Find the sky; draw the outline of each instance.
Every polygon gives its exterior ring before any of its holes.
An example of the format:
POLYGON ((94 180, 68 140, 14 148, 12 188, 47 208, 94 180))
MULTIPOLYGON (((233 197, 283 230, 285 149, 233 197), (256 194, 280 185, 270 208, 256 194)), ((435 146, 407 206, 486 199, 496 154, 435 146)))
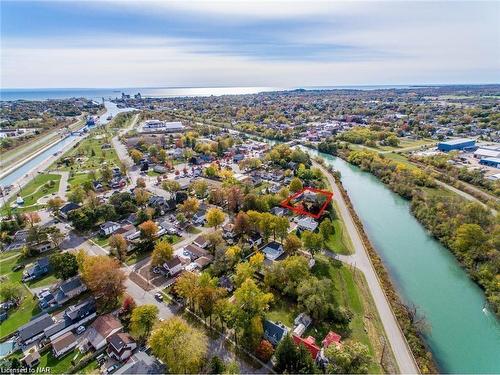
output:
POLYGON ((1 0, 1 83, 1 88, 198 87, 233 86, 295 87, 345 85, 476 83, 500 83, 500 1, 272 1, 119 1, 15 1, 1 0))

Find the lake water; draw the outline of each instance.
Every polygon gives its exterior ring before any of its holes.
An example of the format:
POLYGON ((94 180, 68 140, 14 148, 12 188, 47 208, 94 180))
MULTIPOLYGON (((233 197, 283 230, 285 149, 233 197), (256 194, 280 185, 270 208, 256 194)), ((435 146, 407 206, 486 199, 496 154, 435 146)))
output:
POLYGON ((399 292, 403 299, 416 305, 425 316, 430 326, 426 339, 441 370, 448 373, 500 373, 500 323, 492 312, 484 308, 486 300, 483 292, 476 284, 472 282, 451 253, 429 234, 410 212, 409 202, 391 191, 374 176, 340 159, 322 153, 310 152, 319 155, 341 173, 343 183, 361 220, 364 225, 368 235, 384 262, 399 292))
MULTIPOLYGON (((21 99, 28 100, 63 99, 78 97, 83 97, 100 101, 103 99, 113 99, 121 97, 121 93, 132 95, 139 93, 144 97, 186 97, 232 95, 252 94, 263 92, 290 90, 297 89, 297 87, 290 87, 286 88, 281 87, 251 86, 253 87, 176 87, 138 88, 72 88, 32 89, 0 89, 0 100, 9 101, 21 99)), ((366 90, 387 89, 406 89, 412 87, 405 85, 372 85, 368 86, 360 85, 354 86, 305 86, 304 89, 311 90, 323 90, 346 89, 366 90)))

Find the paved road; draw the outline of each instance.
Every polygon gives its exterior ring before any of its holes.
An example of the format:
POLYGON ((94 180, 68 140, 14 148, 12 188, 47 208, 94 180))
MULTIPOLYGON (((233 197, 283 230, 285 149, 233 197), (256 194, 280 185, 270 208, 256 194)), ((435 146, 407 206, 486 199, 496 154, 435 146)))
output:
POLYGON ((397 363, 401 373, 408 374, 420 373, 405 339, 405 338, 393 313, 385 294, 381 286, 356 226, 338 187, 332 175, 319 163, 313 162, 314 165, 322 170, 327 177, 332 189, 341 215, 344 220, 346 228, 351 238, 355 251, 353 255, 347 256, 337 256, 340 260, 354 266, 363 272, 367 281, 368 285, 378 311, 397 363))

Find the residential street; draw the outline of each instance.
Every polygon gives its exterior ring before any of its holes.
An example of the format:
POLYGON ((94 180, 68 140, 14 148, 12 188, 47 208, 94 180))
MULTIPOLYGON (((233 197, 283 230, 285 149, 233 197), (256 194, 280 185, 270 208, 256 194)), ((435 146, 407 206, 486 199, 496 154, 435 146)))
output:
POLYGON ((382 288, 363 243, 361 238, 339 189, 333 177, 323 166, 316 162, 313 162, 314 166, 320 168, 327 177, 329 183, 332 187, 335 201, 336 201, 339 209, 339 214, 343 219, 348 232, 353 243, 355 254, 347 256, 338 255, 336 258, 346 263, 354 266, 363 272, 367 281, 368 286, 372 295, 394 355, 401 373, 410 374, 420 373, 412 354, 407 344, 406 340, 392 311, 390 305, 382 288))

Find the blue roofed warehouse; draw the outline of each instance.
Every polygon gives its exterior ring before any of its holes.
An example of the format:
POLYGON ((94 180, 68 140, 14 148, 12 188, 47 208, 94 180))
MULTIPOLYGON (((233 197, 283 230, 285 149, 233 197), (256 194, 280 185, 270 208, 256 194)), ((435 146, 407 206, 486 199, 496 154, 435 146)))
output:
POLYGON ((475 146, 475 140, 473 139, 468 139, 463 138, 459 139, 455 139, 441 142, 438 145, 438 150, 446 152, 454 150, 463 150, 467 148, 470 148, 475 146))

